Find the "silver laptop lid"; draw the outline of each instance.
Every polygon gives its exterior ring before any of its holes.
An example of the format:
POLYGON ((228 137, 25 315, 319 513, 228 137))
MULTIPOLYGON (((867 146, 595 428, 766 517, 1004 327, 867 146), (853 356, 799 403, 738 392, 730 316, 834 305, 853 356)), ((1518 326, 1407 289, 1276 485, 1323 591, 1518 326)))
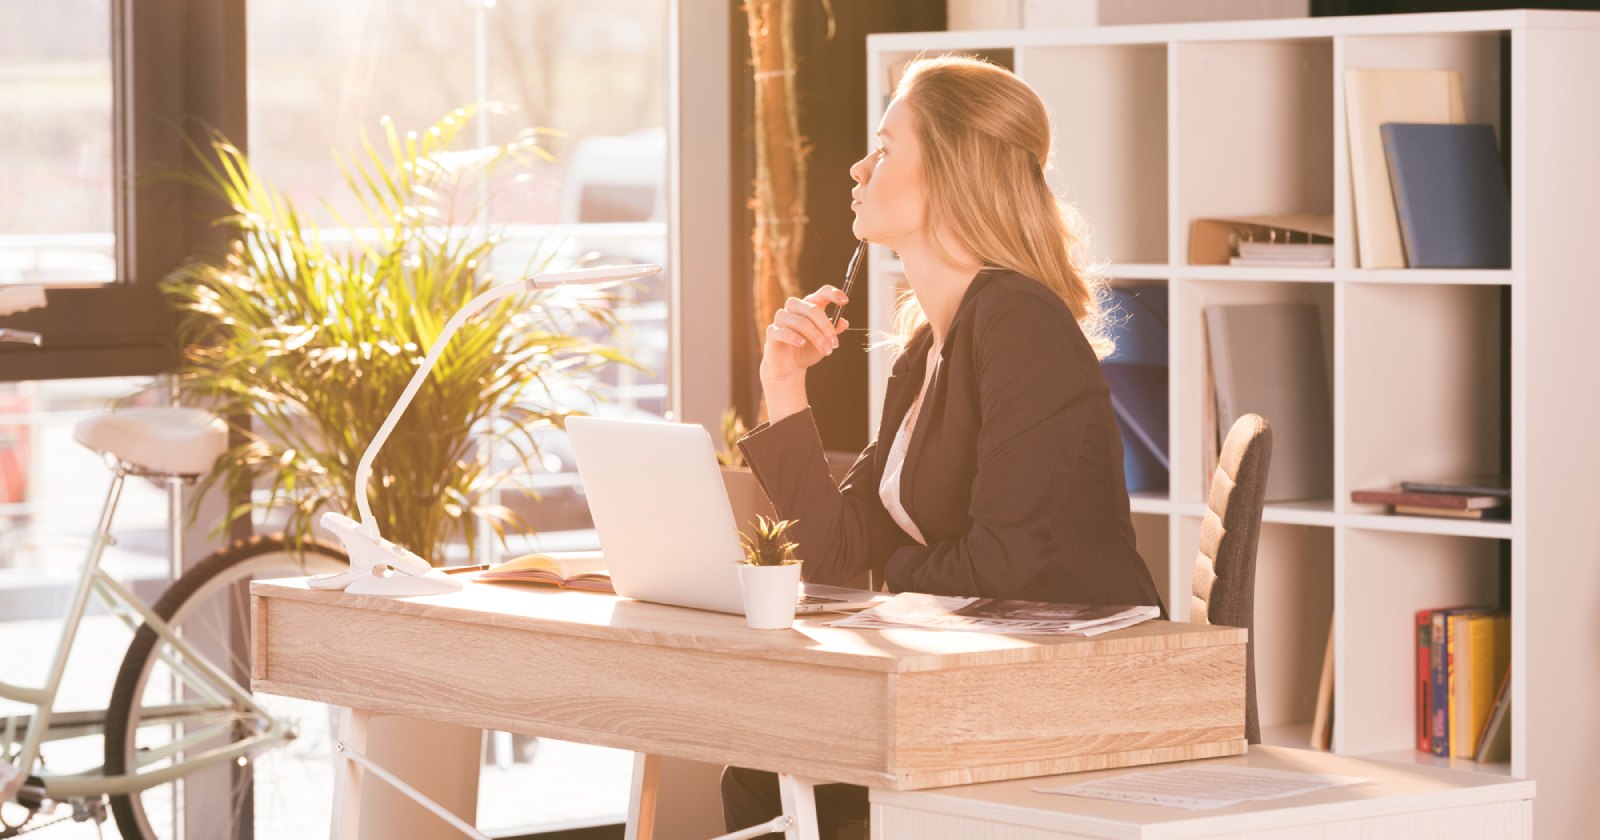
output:
POLYGON ((734 520, 709 433, 700 425, 574 417, 565 424, 612 583, 620 596, 655 602, 744 614, 735 563, 742 554, 734 520))

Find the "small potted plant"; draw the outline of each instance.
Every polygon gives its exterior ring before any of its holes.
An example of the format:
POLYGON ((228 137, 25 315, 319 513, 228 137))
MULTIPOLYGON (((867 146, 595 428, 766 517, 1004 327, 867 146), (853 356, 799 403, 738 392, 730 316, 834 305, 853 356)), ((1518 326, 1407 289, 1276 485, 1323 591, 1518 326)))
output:
POLYGON ((801 561, 794 555, 797 545, 787 539, 786 531, 794 524, 793 520, 779 520, 757 516, 753 533, 740 535, 744 546, 744 556, 738 568, 747 624, 753 629, 785 629, 792 625, 799 592, 801 561))

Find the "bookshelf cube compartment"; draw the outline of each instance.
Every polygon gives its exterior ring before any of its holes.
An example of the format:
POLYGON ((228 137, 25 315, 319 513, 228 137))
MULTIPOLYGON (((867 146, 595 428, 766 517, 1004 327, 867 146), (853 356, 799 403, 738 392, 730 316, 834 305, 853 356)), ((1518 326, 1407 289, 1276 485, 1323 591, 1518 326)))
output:
MULTIPOLYGON (((1328 283, 1197 280, 1180 280, 1173 283, 1171 310, 1175 325, 1176 350, 1172 372, 1176 385, 1172 498, 1187 501, 1203 501, 1210 482, 1209 461, 1204 448, 1218 446, 1228 430, 1218 418, 1215 443, 1207 444, 1205 417, 1216 396, 1206 374, 1209 349, 1205 326, 1207 307, 1259 304, 1310 304, 1318 308, 1325 382, 1333 383, 1334 287, 1328 283)), ((1262 414, 1274 430, 1274 465, 1295 463, 1333 472, 1333 449, 1331 442, 1284 425, 1282 419, 1262 414)), ((1296 510, 1331 511, 1334 488, 1330 485, 1326 497, 1292 500, 1269 499, 1269 507, 1276 502, 1291 502, 1296 510)), ((1260 354, 1262 358, 1282 359, 1287 351, 1260 354)), ((1262 413, 1259 407, 1239 405, 1240 410, 1262 413)))
POLYGON ((1025 47, 1018 51, 1019 72, 1048 104, 1055 142, 1047 175, 1052 188, 1085 215, 1093 255, 1118 263, 1150 264, 1168 262, 1167 231, 1159 221, 1167 215, 1167 45, 1149 45, 1025 47))
POLYGON ((1507 327, 1510 289, 1497 286, 1368 284, 1354 283, 1345 288, 1344 349, 1344 469, 1346 488, 1339 501, 1351 513, 1382 514, 1384 507, 1348 503, 1349 491, 1380 488, 1408 480, 1435 480, 1504 472, 1509 468, 1509 339, 1507 327))
MULTIPOLYGON (((1332 528, 1263 523, 1257 551, 1254 607, 1256 688, 1259 717, 1265 742, 1300 747, 1308 746, 1312 721, 1315 717, 1325 649, 1332 623, 1334 599, 1334 533, 1332 528)), ((1188 617, 1194 558, 1198 552, 1201 518, 1182 516, 1177 557, 1182 565, 1181 600, 1184 617, 1188 617)))
POLYGON ((1343 754, 1396 754, 1392 757, 1422 756, 1416 749, 1416 695, 1418 679, 1414 618, 1418 610, 1467 605, 1501 607, 1508 605, 1509 592, 1502 591, 1502 555, 1509 552, 1506 540, 1354 529, 1345 535, 1345 572, 1343 587, 1349 606, 1341 618, 1342 655, 1335 705, 1343 754), (1358 592, 1360 601, 1349 600, 1358 592))
POLYGON ((1175 43, 1173 79, 1178 136, 1183 138, 1176 151, 1176 192, 1173 237, 1178 262, 1188 263, 1189 225, 1197 218, 1298 213, 1332 213, 1334 209, 1333 51, 1331 38, 1236 42, 1175 43))
POLYGON ((1376 35, 1346 35, 1338 38, 1340 59, 1335 86, 1339 96, 1336 105, 1341 159, 1337 164, 1339 191, 1335 204, 1335 237, 1336 265, 1353 268, 1361 265, 1358 242, 1357 205, 1353 192, 1356 174, 1349 159, 1350 151, 1347 74, 1353 70, 1448 70, 1460 73, 1464 123, 1491 124, 1498 139, 1503 161, 1509 161, 1508 136, 1503 127, 1510 124, 1509 68, 1510 34, 1502 30, 1376 35))

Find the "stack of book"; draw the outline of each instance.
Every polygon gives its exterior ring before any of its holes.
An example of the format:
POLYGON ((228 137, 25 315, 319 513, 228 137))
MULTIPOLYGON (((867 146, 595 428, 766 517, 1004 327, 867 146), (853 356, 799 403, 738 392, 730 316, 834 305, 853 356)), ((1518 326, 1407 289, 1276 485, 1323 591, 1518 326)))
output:
POLYGON ((1417 749, 1442 757, 1471 759, 1480 762, 1500 762, 1509 758, 1510 652, 1510 616, 1505 613, 1470 606, 1420 610, 1416 615, 1417 707, 1417 749))
POLYGON ((1333 263, 1333 246, 1331 242, 1278 242, 1242 241, 1237 244, 1238 255, 1230 258, 1230 265, 1247 265, 1277 267, 1331 267, 1333 263))
POLYGON ((1509 484, 1504 476, 1478 476, 1473 478, 1439 481, 1402 481, 1399 486, 1352 491, 1351 501, 1358 504, 1377 504, 1390 506, 1395 514, 1434 516, 1468 519, 1507 519, 1510 511, 1509 484))

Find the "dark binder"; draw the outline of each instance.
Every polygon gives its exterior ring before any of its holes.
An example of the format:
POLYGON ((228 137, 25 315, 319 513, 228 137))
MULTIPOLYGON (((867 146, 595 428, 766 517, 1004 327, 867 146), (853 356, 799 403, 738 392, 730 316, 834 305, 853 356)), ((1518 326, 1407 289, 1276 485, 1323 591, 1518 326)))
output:
POLYGON ((1509 194, 1492 126, 1483 124, 1386 123, 1380 129, 1391 178, 1408 268, 1510 268, 1510 219, 1509 194))

